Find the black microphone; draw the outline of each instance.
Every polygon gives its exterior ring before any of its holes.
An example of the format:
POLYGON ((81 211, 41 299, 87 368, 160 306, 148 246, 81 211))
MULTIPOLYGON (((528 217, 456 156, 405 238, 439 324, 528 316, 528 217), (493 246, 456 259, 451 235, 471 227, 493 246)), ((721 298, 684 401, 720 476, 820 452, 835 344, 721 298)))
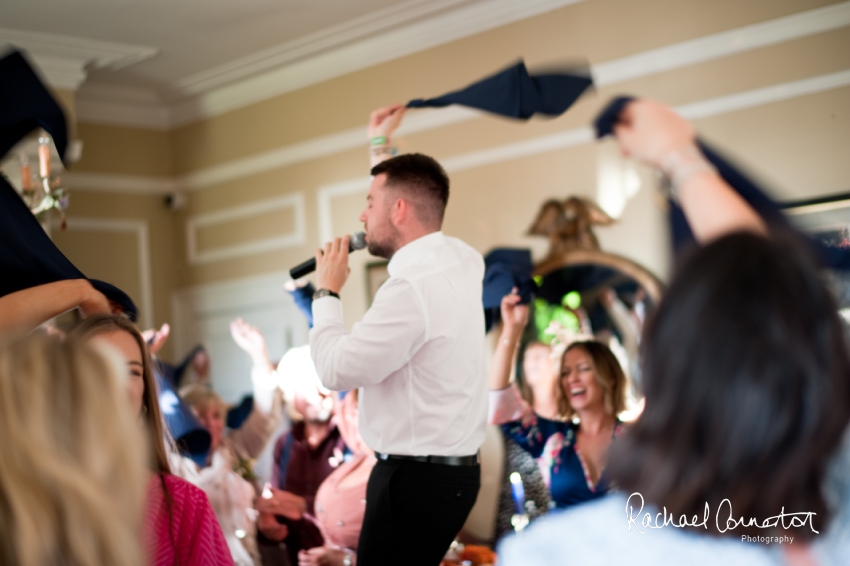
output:
MULTIPOLYGON (((290 269, 289 273, 293 280, 303 277, 316 270, 316 265, 315 256, 290 269)), ((367 245, 365 238, 366 234, 363 232, 356 232, 350 236, 349 252, 355 251, 365 248, 367 245)))

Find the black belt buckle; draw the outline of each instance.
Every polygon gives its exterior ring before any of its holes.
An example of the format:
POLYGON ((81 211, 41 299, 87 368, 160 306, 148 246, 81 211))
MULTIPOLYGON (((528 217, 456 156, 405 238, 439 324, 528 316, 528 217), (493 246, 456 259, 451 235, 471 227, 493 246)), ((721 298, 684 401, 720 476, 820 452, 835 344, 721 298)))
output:
POLYGON ((391 460, 400 460, 415 461, 425 463, 433 463, 452 466, 471 466, 478 465, 480 461, 479 457, 479 453, 467 456, 424 456, 398 455, 381 453, 375 452, 378 459, 386 461, 391 460))

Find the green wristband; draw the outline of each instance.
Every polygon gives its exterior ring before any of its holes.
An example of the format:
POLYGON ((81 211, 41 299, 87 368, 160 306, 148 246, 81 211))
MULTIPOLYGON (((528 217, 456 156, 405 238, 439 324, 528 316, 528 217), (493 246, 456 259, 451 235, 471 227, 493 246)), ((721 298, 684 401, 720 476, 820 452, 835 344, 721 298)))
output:
POLYGON ((374 146, 378 146, 387 145, 388 141, 387 137, 385 136, 377 136, 370 139, 370 145, 374 146))

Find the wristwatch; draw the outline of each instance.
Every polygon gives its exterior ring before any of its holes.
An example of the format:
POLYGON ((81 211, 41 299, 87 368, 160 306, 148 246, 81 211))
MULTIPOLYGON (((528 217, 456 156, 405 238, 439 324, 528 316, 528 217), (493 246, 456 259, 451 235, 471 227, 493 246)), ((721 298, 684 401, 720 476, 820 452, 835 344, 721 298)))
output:
POLYGON ((313 295, 313 300, 316 300, 328 296, 334 297, 338 299, 340 298, 339 294, 326 288, 322 288, 315 291, 313 295))

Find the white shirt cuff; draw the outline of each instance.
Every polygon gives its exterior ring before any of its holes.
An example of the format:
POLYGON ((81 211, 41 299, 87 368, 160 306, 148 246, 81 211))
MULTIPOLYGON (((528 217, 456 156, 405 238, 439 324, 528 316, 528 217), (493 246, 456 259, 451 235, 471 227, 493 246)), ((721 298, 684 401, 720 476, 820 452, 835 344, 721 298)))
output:
POLYGON ((312 310, 314 327, 326 322, 334 322, 343 323, 343 319, 342 304, 340 300, 331 296, 327 296, 312 301, 312 310))

